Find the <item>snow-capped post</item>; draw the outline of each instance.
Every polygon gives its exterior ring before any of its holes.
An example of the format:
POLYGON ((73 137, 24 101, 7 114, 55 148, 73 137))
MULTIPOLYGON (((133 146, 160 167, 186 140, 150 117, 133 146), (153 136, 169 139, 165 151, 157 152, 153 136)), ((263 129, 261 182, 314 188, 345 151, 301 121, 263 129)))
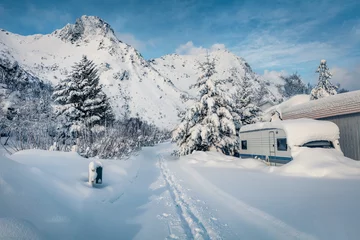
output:
POLYGON ((88 175, 89 179, 90 180, 88 180, 92 187, 95 183, 97 184, 101 184, 102 182, 102 173, 103 167, 101 162, 99 161, 93 161, 89 163, 88 175))

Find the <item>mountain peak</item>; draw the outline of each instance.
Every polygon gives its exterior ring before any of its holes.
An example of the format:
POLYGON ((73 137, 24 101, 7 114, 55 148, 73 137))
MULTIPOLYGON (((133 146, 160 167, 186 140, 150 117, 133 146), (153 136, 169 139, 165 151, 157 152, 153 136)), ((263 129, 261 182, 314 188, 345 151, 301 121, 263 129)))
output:
POLYGON ((109 24, 100 18, 96 16, 89 16, 83 15, 82 17, 78 18, 74 24, 68 24, 63 28, 52 33, 57 36, 64 41, 74 43, 79 41, 84 40, 92 36, 100 36, 107 37, 111 39, 116 39, 114 31, 109 24))

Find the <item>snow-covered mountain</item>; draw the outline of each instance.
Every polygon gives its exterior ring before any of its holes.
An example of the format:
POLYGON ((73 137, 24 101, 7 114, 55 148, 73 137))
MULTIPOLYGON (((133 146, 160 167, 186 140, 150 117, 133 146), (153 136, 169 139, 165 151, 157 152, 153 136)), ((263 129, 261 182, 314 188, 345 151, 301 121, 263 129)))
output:
MULTIPOLYGON (((205 62, 208 56, 210 60, 215 59, 216 67, 216 72, 213 76, 218 79, 232 79, 235 81, 233 82, 240 81, 245 77, 249 79, 255 91, 260 89, 263 85, 269 94, 263 98, 263 102, 268 100, 276 102, 283 98, 278 91, 274 83, 269 82, 265 80, 260 76, 253 72, 249 64, 244 59, 239 57, 227 50, 221 49, 217 50, 213 50, 205 54, 206 53, 195 55, 183 55, 173 54, 154 59, 149 60, 150 64, 163 75, 168 78, 181 90, 188 93, 193 96, 196 96, 196 89, 189 89, 189 86, 202 74, 199 68, 199 63, 205 62)), ((235 89, 229 86, 229 89, 235 89)))
MULTIPOLYGON (((118 39, 110 25, 98 17, 90 16, 82 16, 73 24, 68 24, 63 28, 46 35, 39 35, 23 36, 3 30, 0 31, 0 68, 4 61, 10 66, 18 66, 30 75, 55 84, 68 75, 74 63, 79 61, 82 55, 86 55, 98 65, 100 80, 104 87, 104 91, 110 99, 116 115, 120 118, 128 108, 132 117, 137 115, 161 127, 173 127, 178 121, 177 110, 185 108, 186 104, 191 104, 191 100, 184 103, 184 96, 195 96, 196 92, 187 89, 199 77, 198 62, 205 61, 205 55, 191 56, 168 55, 157 59, 146 61, 136 49, 118 39)), ((211 57, 216 57, 218 77, 225 78, 235 76, 240 79, 246 76, 252 80, 254 88, 258 89, 262 83, 271 93, 266 97, 276 102, 281 97, 272 83, 266 83, 252 71, 249 65, 242 59, 227 51, 219 50, 210 53, 211 57)))

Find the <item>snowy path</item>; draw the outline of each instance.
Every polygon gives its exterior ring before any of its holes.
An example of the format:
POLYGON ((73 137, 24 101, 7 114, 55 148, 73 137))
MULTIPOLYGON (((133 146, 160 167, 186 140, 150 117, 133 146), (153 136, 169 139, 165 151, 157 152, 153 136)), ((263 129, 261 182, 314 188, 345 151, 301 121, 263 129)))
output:
POLYGON ((16 153, 9 158, 0 156, 0 228, 6 226, 9 221, 19 223, 27 223, 45 239, 199 239, 203 240, 218 239, 359 239, 360 230, 357 226, 357 220, 360 213, 360 191, 357 191, 360 181, 356 179, 331 179, 291 177, 263 171, 263 166, 252 163, 252 169, 241 168, 227 160, 215 160, 216 155, 203 153, 179 160, 174 159, 170 154, 174 148, 173 144, 166 143, 150 148, 145 148, 137 155, 126 161, 104 160, 104 183, 91 188, 86 181, 89 159, 84 159, 72 153, 64 153, 33 150, 16 153))
POLYGON ((205 227, 197 210, 192 207, 186 198, 180 184, 178 184, 167 168, 164 158, 160 154, 159 159, 159 166, 167 187, 175 206, 177 207, 177 211, 178 215, 181 220, 183 228, 186 233, 186 237, 189 239, 214 239, 219 237, 213 233, 209 228, 210 227, 205 227))

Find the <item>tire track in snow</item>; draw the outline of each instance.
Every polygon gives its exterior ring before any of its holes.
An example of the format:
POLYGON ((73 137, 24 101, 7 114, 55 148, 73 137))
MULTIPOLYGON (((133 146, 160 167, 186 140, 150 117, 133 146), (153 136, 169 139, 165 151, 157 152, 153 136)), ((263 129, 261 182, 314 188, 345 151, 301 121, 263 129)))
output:
POLYGON ((184 198, 184 194, 175 181, 174 177, 169 171, 165 164, 163 157, 159 154, 159 167, 162 175, 166 183, 167 188, 174 203, 177 208, 177 212, 180 218, 184 230, 188 239, 201 239, 208 240, 213 239, 217 239, 220 237, 214 236, 213 232, 208 230, 204 225, 199 217, 192 209, 190 205, 184 198))
POLYGON ((250 221, 267 229, 277 235, 277 239, 297 239, 316 240, 317 238, 309 234, 300 231, 271 215, 247 204, 220 189, 214 185, 202 176, 193 168, 184 166, 183 169, 197 180, 197 182, 210 191, 224 203, 230 203, 225 205, 228 206, 236 213, 240 216, 246 218, 250 221))

